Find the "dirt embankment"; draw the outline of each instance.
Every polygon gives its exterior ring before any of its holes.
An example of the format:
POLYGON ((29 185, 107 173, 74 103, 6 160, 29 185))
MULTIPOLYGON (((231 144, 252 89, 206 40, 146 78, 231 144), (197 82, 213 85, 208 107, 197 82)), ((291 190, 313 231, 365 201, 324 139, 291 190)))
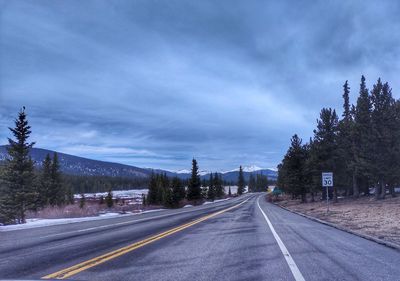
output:
POLYGON ((400 197, 386 199, 377 201, 370 197, 364 197, 356 200, 350 199, 343 199, 336 203, 331 203, 329 215, 326 211, 326 202, 319 201, 312 203, 302 203, 298 200, 284 200, 276 203, 289 209, 341 226, 359 233, 365 234, 391 242, 400 245, 400 197))

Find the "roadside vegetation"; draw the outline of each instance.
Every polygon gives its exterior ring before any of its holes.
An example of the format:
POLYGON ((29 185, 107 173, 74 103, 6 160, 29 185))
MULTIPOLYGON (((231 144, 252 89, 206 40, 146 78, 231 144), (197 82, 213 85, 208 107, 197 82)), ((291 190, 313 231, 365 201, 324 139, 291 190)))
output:
POLYGON ((365 234, 394 243, 400 244, 400 222, 398 218, 400 213, 400 196, 394 197, 389 197, 384 200, 375 200, 373 196, 362 196, 356 200, 350 198, 343 198, 336 203, 331 205, 328 214, 325 201, 317 201, 304 204, 297 200, 291 200, 291 196, 283 196, 278 204, 293 211, 299 212, 306 215, 323 220, 353 231, 361 234, 365 234))
POLYGON ((395 100, 392 95, 392 90, 387 82, 383 83, 379 78, 370 91, 367 88, 365 78, 362 75, 356 104, 351 104, 349 98, 350 89, 347 80, 343 86, 343 113, 340 119, 334 108, 322 108, 313 137, 305 144, 296 133, 291 139, 291 144, 278 169, 278 179, 277 186, 294 199, 298 198, 303 202, 313 202, 322 198, 321 176, 321 172, 334 172, 334 187, 330 195, 336 203, 340 197, 355 198, 373 195, 376 200, 384 200, 387 196, 396 197, 395 189, 400 183, 400 100, 395 100))
POLYGON ((362 75, 356 103, 352 105, 349 98, 350 89, 347 80, 343 86, 343 112, 340 119, 334 109, 328 108, 322 109, 314 131, 314 136, 305 144, 296 133, 291 139, 291 144, 278 169, 277 189, 268 196, 268 201, 279 201, 278 204, 287 208, 337 225, 361 234, 365 234, 394 243, 400 244, 398 216, 400 212, 400 197, 396 197, 396 191, 400 185, 400 101, 393 98, 391 89, 388 83, 383 83, 379 78, 370 91, 367 88, 365 79, 362 75), (326 191, 322 189, 322 172, 333 172, 334 187, 329 189, 328 196, 333 202, 327 212, 326 191))

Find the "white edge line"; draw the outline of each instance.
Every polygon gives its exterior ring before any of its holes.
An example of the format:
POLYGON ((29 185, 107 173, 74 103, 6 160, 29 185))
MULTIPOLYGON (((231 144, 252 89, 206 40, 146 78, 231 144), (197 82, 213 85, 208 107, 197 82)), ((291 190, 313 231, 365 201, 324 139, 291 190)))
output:
POLYGON ((271 222, 265 213, 260 206, 259 201, 260 195, 257 200, 257 204, 267 223, 274 237, 277 242, 280 249, 296 281, 305 281, 304 277, 303 276, 292 257, 286 247, 277 233, 274 228, 271 222))

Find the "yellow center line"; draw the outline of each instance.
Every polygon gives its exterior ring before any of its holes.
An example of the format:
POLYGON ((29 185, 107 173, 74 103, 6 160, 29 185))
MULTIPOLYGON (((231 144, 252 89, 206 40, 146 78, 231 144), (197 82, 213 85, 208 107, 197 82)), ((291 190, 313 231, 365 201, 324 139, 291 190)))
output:
POLYGON ((228 208, 202 217, 193 221, 171 229, 166 231, 129 245, 107 253, 91 259, 72 266, 67 268, 45 276, 41 279, 64 279, 72 276, 78 273, 88 269, 125 254, 151 243, 175 233, 183 230, 189 227, 211 218, 228 211, 233 209, 243 204, 249 200, 249 198, 244 201, 240 203, 228 208))

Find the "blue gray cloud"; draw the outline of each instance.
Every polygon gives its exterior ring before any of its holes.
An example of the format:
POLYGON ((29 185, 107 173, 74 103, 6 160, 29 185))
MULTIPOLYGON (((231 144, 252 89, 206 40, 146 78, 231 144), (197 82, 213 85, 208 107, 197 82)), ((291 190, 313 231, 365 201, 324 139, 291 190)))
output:
POLYGON ((305 139, 309 139, 321 106, 341 108, 341 85, 349 79, 352 89, 352 100, 356 98, 360 75, 365 74, 370 84, 379 77, 391 82, 395 96, 400 85, 397 76, 399 72, 400 8, 398 1, 204 1, 76 1, 0 1, 0 141, 6 143, 7 130, 21 105, 27 107, 37 146, 91 158, 130 164, 138 166, 171 169, 188 168, 192 157, 197 157, 202 168, 215 170, 230 169, 240 165, 254 164, 272 168, 280 161, 292 134, 298 133, 305 139))

